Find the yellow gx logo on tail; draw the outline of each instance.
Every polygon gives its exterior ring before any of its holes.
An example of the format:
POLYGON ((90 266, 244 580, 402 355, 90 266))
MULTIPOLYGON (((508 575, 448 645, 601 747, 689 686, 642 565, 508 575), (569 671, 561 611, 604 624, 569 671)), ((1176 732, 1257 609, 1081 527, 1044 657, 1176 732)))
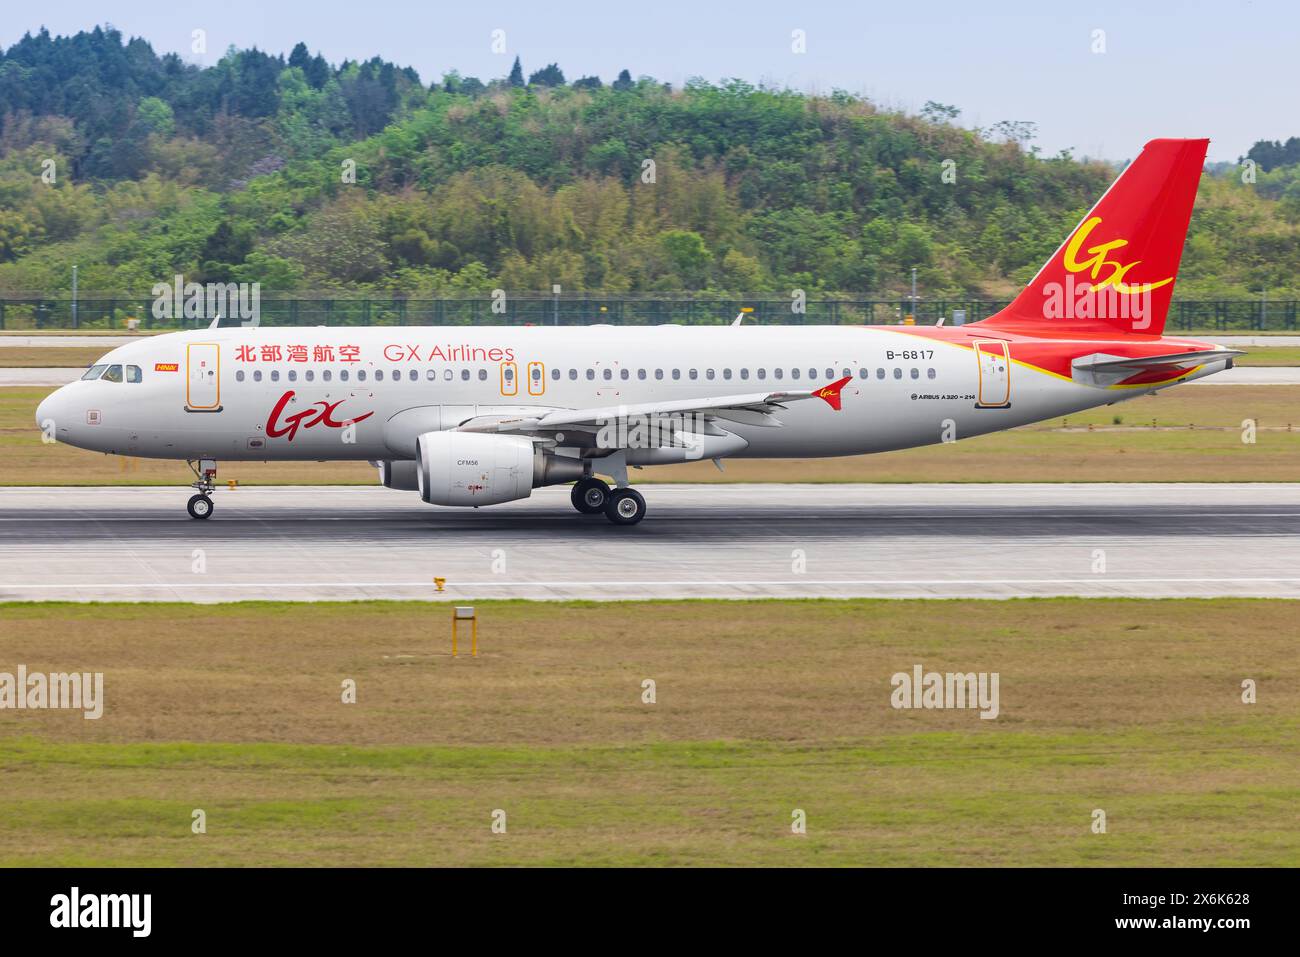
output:
POLYGON ((1099 290, 1112 285, 1117 292, 1128 294, 1146 293, 1172 282, 1173 276, 1151 283, 1126 284, 1123 280, 1130 269, 1139 264, 1141 260, 1123 263, 1107 258, 1108 253, 1128 245, 1128 240, 1118 239, 1092 246, 1085 250, 1092 258, 1081 260, 1077 257, 1092 232, 1102 221, 1100 217, 1092 217, 1083 223, 1071 238, 1065 248, 1063 264, 1066 269, 1073 273, 1088 271, 1094 282, 1093 290, 1099 290), (1099 276, 1105 266, 1111 270, 1103 277, 1099 276))

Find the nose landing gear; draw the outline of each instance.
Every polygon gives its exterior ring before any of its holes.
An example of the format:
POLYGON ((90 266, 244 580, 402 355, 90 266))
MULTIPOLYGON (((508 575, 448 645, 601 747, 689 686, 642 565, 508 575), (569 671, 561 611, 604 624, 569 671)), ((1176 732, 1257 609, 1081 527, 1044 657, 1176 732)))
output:
POLYGON ((200 460, 197 467, 193 461, 187 462, 197 480, 190 486, 198 491, 187 503, 187 510, 192 519, 208 519, 215 508, 210 495, 215 490, 215 479, 217 472, 217 464, 215 460, 200 460))

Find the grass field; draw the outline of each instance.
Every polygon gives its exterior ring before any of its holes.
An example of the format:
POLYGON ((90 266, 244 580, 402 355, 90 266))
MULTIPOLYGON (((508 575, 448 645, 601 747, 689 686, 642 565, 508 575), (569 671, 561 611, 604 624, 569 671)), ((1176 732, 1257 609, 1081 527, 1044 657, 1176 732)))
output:
MULTIPOLYGON (((0 347, 0 368, 33 367, 37 368, 84 367, 93 363, 105 354, 108 348, 84 347, 39 346, 35 347, 0 347)), ((1237 363, 1244 366, 1287 367, 1300 365, 1300 347, 1252 347, 1246 355, 1237 359, 1237 363)))
MULTIPOLYGON (((869 456, 804 460, 729 460, 722 474, 709 462, 647 469, 632 475, 658 482, 805 482, 1292 481, 1300 480, 1300 386, 1227 386, 1193 385, 1067 418, 950 444, 869 456), (1240 426, 1247 417, 1257 422, 1257 442, 1244 445, 1240 426)), ((0 387, 0 485, 92 485, 115 484, 188 485, 192 479, 184 463, 105 456, 62 445, 43 445, 33 419, 36 406, 51 390, 46 388, 0 387)), ((364 463, 225 463, 221 463, 220 479, 248 484, 369 484, 376 481, 374 470, 364 463)))
POLYGON ((291 864, 1294 865, 1300 862, 1300 664, 1294 652, 1295 604, 1283 601, 1036 600, 1003 602, 836 601, 632 604, 481 603, 480 657, 449 657, 446 606, 424 604, 0 605, 0 669, 104 671, 106 711, 97 722, 69 712, 1 711, 0 865, 287 865, 291 864), (889 676, 918 664, 936 671, 998 671, 1001 715, 982 721, 974 711, 893 710, 889 676), (1259 704, 1242 704, 1240 686, 1257 680, 1259 704), (795 808, 807 813, 808 834, 790 833, 795 808), (357 704, 339 701, 344 679, 357 683, 357 704), (207 815, 207 834, 191 834, 191 811, 207 815), (490 833, 495 809, 507 814, 507 834, 490 833), (1089 830, 1097 808, 1109 818, 1106 835, 1089 830), (656 681, 656 704, 642 703, 642 681, 656 681))

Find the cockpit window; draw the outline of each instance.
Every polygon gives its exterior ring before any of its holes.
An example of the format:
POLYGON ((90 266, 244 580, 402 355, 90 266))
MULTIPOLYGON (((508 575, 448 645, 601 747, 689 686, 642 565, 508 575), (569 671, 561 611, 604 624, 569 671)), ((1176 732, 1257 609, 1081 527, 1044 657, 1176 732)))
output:
POLYGON ((98 379, 103 373, 107 366, 106 364, 98 364, 90 367, 85 374, 81 377, 83 381, 98 379))
POLYGON ((126 381, 129 383, 140 383, 142 379, 141 367, 134 365, 126 365, 126 381))
POLYGON ((123 382, 123 367, 117 363, 109 366, 103 377, 104 381, 119 383, 123 382))

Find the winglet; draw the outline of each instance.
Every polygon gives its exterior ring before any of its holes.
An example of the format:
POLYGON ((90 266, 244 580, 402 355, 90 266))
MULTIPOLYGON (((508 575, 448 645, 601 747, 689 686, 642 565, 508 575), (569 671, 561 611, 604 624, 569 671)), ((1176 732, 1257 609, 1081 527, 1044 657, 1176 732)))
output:
POLYGON ((853 376, 847 376, 816 391, 815 395, 824 400, 836 411, 841 410, 841 391, 851 380, 853 376))

